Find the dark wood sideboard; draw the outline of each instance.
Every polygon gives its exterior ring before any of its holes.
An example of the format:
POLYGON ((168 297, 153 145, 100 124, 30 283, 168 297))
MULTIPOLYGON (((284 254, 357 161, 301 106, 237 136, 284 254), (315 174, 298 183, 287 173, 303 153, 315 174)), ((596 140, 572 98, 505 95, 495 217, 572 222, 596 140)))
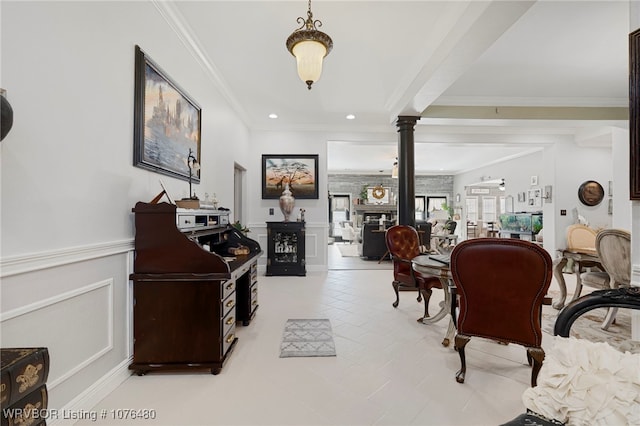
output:
POLYGON ((236 322, 248 326, 258 309, 257 259, 261 253, 260 245, 229 225, 228 212, 182 209, 167 203, 139 203, 134 208, 136 226, 134 272, 130 277, 133 282, 134 361, 128 368, 141 375, 153 370, 168 370, 192 368, 209 369, 212 374, 218 374, 233 351, 238 340, 235 332, 236 322), (230 255, 230 249, 241 245, 248 248, 249 254, 230 255))

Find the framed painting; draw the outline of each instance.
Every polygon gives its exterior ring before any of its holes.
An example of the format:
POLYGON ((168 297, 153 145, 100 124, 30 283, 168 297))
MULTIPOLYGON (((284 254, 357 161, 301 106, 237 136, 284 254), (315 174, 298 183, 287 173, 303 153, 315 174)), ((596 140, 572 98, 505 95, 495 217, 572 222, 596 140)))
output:
POLYGON ((629 107, 630 153, 630 200, 640 200, 640 29, 638 29, 629 34, 629 107))
POLYGON ((134 135, 134 166, 182 179, 200 182, 200 170, 190 169, 187 162, 190 153, 195 157, 197 162, 201 165, 201 108, 137 45, 135 51, 134 135))
POLYGON ((264 154, 262 157, 262 199, 277 199, 281 196, 286 184, 289 184, 289 188, 294 198, 299 199, 318 199, 319 190, 318 187, 318 155, 270 155, 264 154))

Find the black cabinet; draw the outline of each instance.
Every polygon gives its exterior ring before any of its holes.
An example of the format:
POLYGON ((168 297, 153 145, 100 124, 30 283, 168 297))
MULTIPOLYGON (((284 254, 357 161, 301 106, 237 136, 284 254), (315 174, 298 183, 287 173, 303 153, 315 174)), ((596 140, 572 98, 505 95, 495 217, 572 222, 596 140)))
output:
POLYGON ((266 276, 279 275, 293 275, 306 276, 305 253, 305 222, 267 222, 268 258, 266 268, 266 276))

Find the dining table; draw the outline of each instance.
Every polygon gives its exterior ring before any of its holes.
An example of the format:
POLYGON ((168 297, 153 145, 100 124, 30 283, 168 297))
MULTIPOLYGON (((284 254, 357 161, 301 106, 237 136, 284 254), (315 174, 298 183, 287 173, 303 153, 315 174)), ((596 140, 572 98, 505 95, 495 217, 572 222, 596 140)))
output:
MULTIPOLYGON (((449 266, 449 259, 448 255, 423 254, 412 259, 412 268, 417 272, 423 275, 436 277, 440 280, 444 294, 443 301, 439 302, 439 311, 433 315, 426 317, 419 318, 418 321, 424 324, 433 324, 449 316, 449 323, 447 331, 442 343, 443 346, 448 347, 453 338, 455 333, 456 303, 456 289, 449 266)), ((420 288, 424 300, 428 300, 425 296, 426 289, 420 288)))

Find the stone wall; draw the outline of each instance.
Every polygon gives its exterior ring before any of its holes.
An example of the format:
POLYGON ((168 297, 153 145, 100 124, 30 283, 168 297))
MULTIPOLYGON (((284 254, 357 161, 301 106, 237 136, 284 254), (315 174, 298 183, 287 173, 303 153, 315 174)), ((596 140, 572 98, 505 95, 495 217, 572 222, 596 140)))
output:
MULTIPOLYGON (((376 175, 344 174, 328 174, 328 186, 329 194, 351 194, 352 202, 359 198, 360 192, 363 186, 373 187, 379 185, 390 188, 392 194, 397 194, 398 186, 398 179, 394 179, 389 176, 376 175)), ((428 175, 426 176, 416 176, 415 181, 415 195, 446 195, 450 201, 453 199, 453 189, 454 175, 428 175)))

